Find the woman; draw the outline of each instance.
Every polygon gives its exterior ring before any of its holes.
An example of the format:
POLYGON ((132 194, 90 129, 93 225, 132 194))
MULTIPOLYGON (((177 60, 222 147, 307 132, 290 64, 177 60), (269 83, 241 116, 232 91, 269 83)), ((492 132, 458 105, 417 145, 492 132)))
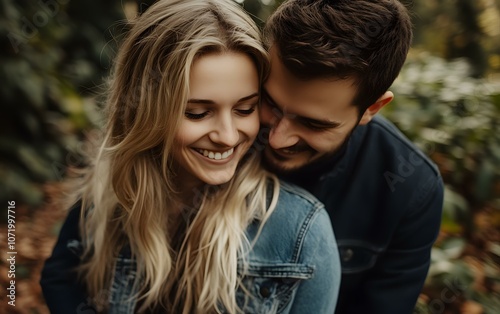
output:
POLYGON ((77 198, 81 200, 69 214, 52 255, 46 262, 41 282, 47 303, 53 313, 83 311, 91 305, 110 313, 333 313, 340 279, 340 269, 335 241, 328 217, 321 204, 304 191, 282 183, 260 168, 259 152, 251 147, 259 130, 258 112, 259 87, 268 70, 267 56, 261 45, 258 29, 249 17, 231 0, 164 0, 156 3, 137 19, 118 54, 107 103, 109 112, 103 143, 81 182, 77 198), (72 270, 77 265, 79 280, 72 270))

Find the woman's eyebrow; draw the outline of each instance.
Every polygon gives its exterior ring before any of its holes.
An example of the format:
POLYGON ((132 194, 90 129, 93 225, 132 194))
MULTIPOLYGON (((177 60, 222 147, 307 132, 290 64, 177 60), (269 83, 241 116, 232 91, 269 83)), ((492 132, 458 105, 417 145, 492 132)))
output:
MULTIPOLYGON (((199 99, 191 98, 193 99, 188 99, 187 103, 192 103, 197 104, 195 103, 206 104, 215 104, 217 103, 213 100, 207 99, 199 99)), ((258 91, 247 96, 241 98, 235 103, 240 103, 259 96, 259 95, 258 91)))

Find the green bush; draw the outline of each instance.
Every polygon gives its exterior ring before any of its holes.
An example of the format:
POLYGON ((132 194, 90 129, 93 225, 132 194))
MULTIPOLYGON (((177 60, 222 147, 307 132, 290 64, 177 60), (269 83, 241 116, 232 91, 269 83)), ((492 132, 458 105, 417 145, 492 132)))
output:
POLYGON ((102 83, 102 78, 109 68, 114 42, 109 34, 110 25, 123 18, 122 9, 119 2, 49 0, 45 1, 5 0, 0 3, 0 82, 0 98, 2 102, 2 113, 0 117, 0 175, 3 187, 0 191, 0 201, 14 200, 19 204, 26 204, 34 207, 40 205, 44 198, 43 182, 60 180, 68 164, 79 162, 79 138, 84 130, 91 125, 92 112, 96 108, 91 89, 102 83))
POLYGON ((446 185, 441 235, 433 249, 431 266, 424 290, 429 300, 418 304, 415 313, 458 313, 462 301, 473 300, 482 305, 485 314, 494 313, 499 307, 500 281, 498 233, 500 221, 489 221, 484 228, 475 221, 480 214, 487 213, 487 220, 500 215, 500 82, 471 78, 468 63, 461 59, 450 62, 422 53, 410 58, 391 89, 395 95, 395 100, 382 113, 391 120, 438 164, 446 185), (482 271, 479 276, 474 266, 475 262, 482 271))
MULTIPOLYGON (((479 209, 489 202, 498 209, 500 198, 499 194, 500 182, 500 81, 493 82, 483 79, 474 79, 469 76, 469 67, 464 59, 451 62, 423 53, 409 59, 392 88, 396 96, 394 102, 384 110, 384 115, 397 124, 402 131, 436 161, 449 188, 461 195, 471 210, 479 209)), ((448 201, 458 204, 464 202, 449 199, 448 201)))

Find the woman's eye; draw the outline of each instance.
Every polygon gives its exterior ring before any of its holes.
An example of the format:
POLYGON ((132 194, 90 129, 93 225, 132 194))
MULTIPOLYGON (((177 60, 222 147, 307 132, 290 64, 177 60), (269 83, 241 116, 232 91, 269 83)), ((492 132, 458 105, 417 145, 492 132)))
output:
POLYGON ((187 118, 191 120, 198 120, 203 118, 208 115, 208 111, 206 111, 202 113, 197 113, 185 112, 186 119, 187 118))
POLYGON ((255 113, 256 104, 251 107, 247 109, 236 109, 236 112, 241 115, 246 116, 252 114, 254 111, 255 113))

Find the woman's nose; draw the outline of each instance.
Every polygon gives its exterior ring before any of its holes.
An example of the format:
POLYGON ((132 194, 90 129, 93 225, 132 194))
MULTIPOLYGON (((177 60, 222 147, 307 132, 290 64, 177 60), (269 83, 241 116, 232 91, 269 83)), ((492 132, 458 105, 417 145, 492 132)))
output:
POLYGON ((238 142, 239 138, 239 134, 236 126, 231 116, 223 116, 220 120, 219 118, 214 126, 214 129, 209 135, 210 140, 219 145, 224 146, 231 147, 235 146, 238 142))

